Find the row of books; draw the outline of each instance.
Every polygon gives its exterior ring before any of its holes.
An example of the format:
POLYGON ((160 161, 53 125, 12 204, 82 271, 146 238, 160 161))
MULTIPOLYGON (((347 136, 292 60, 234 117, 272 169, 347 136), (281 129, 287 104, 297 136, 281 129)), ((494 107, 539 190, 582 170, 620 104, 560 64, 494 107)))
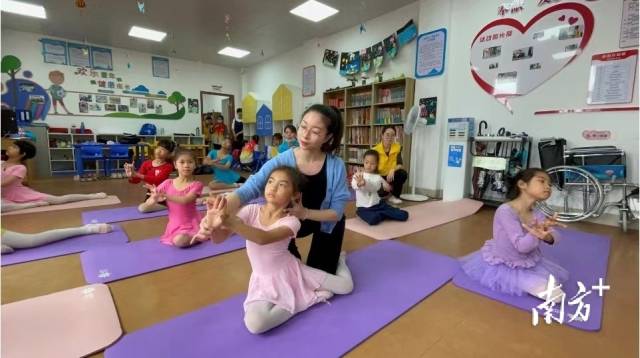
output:
POLYGON ((404 87, 394 87, 392 88, 387 88, 379 89, 377 95, 377 103, 381 103, 398 102, 404 101, 405 95, 405 91, 404 87))
POLYGON ((353 128, 348 128, 345 132, 345 137, 346 143, 351 144, 370 144, 370 127, 355 127, 353 128))
POLYGON ((370 124, 371 120, 371 110, 368 108, 363 108, 365 109, 348 110, 348 118, 347 125, 366 125, 370 124))
POLYGON ((371 105, 371 94, 372 93, 369 92, 365 93, 355 93, 350 95, 350 106, 366 106, 371 105))
POLYGON ((375 117, 374 124, 395 124, 403 122, 404 114, 404 109, 398 108, 377 108, 375 117))
POLYGON ((339 108, 344 108, 344 98, 328 98, 327 101, 327 103, 329 106, 333 106, 339 108))

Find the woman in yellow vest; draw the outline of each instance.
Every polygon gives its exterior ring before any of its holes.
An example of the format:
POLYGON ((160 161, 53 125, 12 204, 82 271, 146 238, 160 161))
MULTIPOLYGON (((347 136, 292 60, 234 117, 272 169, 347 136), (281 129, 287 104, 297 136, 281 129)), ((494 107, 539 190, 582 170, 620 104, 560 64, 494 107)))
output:
POLYGON ((395 142, 396 134, 396 129, 392 126, 385 126, 382 132, 382 141, 373 147, 379 154, 378 172, 392 187, 391 193, 384 191, 382 188, 378 194, 382 197, 392 194, 387 200, 393 204, 399 204, 403 201, 399 199, 403 186, 407 179, 407 173, 403 168, 403 163, 401 154, 402 148, 400 144, 395 142))

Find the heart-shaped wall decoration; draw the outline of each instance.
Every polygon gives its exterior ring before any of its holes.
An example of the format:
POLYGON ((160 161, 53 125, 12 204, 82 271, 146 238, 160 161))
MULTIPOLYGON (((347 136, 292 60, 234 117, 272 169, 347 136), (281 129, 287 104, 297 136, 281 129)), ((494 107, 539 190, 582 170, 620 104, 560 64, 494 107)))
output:
POLYGON ((574 3, 561 3, 548 8, 538 14, 525 25, 512 18, 499 19, 490 23, 481 29, 472 42, 470 63, 472 76, 482 89, 505 104, 507 97, 525 95, 543 83, 561 70, 580 54, 589 42, 594 28, 594 18, 590 9, 582 4, 574 3))

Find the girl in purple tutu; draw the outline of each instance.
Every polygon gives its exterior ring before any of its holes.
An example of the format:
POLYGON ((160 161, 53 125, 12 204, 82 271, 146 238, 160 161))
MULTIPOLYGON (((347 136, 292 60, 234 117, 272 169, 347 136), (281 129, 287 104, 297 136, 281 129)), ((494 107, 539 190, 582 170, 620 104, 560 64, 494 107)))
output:
MULTIPOLYGON (((510 201, 499 206, 495 214, 493 224, 493 238, 487 241, 481 249, 461 259, 462 268, 468 276, 495 291, 518 296, 529 294, 542 299, 542 294, 546 289, 551 274, 557 283, 566 282, 569 272, 557 264, 544 257, 539 247, 542 244, 553 245, 556 233, 553 229, 554 226, 563 226, 553 218, 546 218, 542 212, 535 208, 537 202, 548 199, 551 193, 550 177, 543 169, 529 168, 518 173, 512 180, 507 197, 510 201)), ((550 296, 556 300, 560 299, 564 293, 557 287, 550 296)))

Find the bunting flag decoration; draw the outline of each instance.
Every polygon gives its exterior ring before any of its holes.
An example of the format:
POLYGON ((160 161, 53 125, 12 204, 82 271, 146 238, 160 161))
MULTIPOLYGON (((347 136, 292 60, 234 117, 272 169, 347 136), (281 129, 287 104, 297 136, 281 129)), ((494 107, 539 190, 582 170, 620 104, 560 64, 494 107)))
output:
MULTIPOLYGON (((377 43, 372 46, 356 51, 338 51, 325 48, 322 61, 323 65, 330 67, 336 67, 339 61, 339 71, 340 75, 344 76, 356 74, 359 72, 365 73, 371 70, 371 66, 378 72, 384 62, 385 52, 391 60, 397 56, 400 46, 404 46, 417 37, 417 26, 412 18, 407 23, 382 41, 377 43)), ((361 32, 365 32, 364 23, 360 23, 361 32)))
POLYGON ((398 48, 398 47, 396 35, 395 33, 387 37, 384 41, 384 45, 386 53, 388 54, 390 58, 395 58, 397 54, 398 48))
POLYGON ((397 33, 398 41, 399 45, 402 46, 408 43, 412 40, 417 36, 417 28, 415 24, 412 19, 395 33, 397 33))

